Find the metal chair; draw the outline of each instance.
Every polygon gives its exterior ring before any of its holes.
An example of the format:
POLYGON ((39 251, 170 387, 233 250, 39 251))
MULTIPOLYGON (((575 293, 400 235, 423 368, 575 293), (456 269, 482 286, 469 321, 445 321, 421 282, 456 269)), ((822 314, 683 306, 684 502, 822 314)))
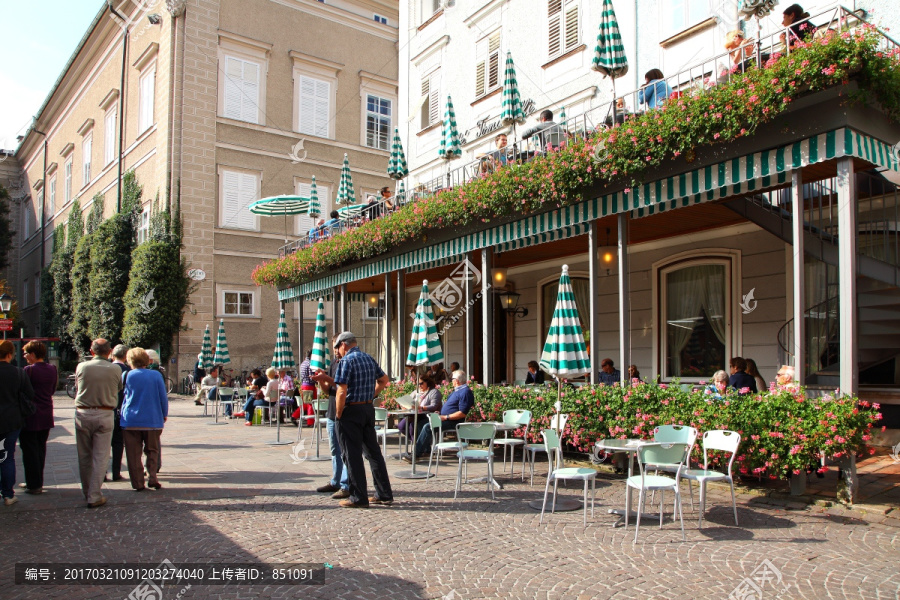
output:
MULTIPOLYGON (((246 387, 236 387, 234 389, 235 395, 234 393, 233 407, 236 406, 242 409, 246 402, 249 395, 249 393, 246 387)), ((233 414, 237 411, 232 410, 233 414)))
MULTIPOLYGON (((683 443, 687 444, 687 453, 683 462, 687 469, 690 465, 690 457, 698 435, 698 430, 694 427, 679 425, 660 425, 654 429, 653 436, 653 441, 663 443, 683 443)), ((677 472, 678 464, 654 464, 647 467, 653 469, 657 475, 660 471, 671 473, 677 472)), ((655 495, 651 494, 651 505, 654 501, 655 495)), ((693 500, 691 497, 691 507, 693 510, 693 500)))
MULTIPOLYGON (((525 444, 523 454, 523 468, 522 481, 524 481, 525 454, 530 455, 531 479, 531 486, 533 487, 535 457, 538 452, 546 452, 546 445, 542 443, 540 444, 525 444)), ((551 418, 551 428, 560 432, 562 439, 568 419, 568 414, 562 413, 551 418)), ((548 455, 548 476, 552 469, 552 462, 548 455)))
POLYGON ((444 450, 454 450, 458 451, 468 447, 467 443, 458 441, 454 442, 443 442, 443 435, 444 431, 442 428, 442 422, 438 413, 427 413, 428 421, 427 426, 432 429, 433 442, 429 459, 429 463, 427 473, 430 475, 431 466, 435 453, 437 453, 437 459, 435 462, 435 477, 439 469, 439 464, 444 450))
POLYGON ((216 399, 214 409, 216 415, 218 415, 219 406, 232 405, 232 413, 234 412, 233 408, 234 402, 234 390, 229 387, 216 387, 216 399))
POLYGON ((376 436, 382 440, 382 452, 384 456, 387 456, 386 447, 386 439, 388 435, 398 435, 398 453, 402 453, 401 442, 404 435, 399 428, 388 428, 387 418, 388 420, 387 409, 381 408, 375 408, 376 414, 376 424, 380 421, 385 424, 382 426, 376 426, 376 436))
POLYGON ((466 478, 467 476, 467 465, 469 460, 486 460, 488 465, 487 487, 491 493, 492 500, 494 499, 493 480, 493 448, 496 431, 496 425, 487 423, 459 423, 456 429, 459 442, 480 441, 488 440, 488 450, 482 450, 464 448, 459 450, 458 455, 459 461, 454 498, 456 498, 461 486, 464 466, 466 467, 466 478))
POLYGON ((524 481, 524 466, 525 452, 524 447, 526 443, 529 428, 531 420, 531 412, 527 410, 516 409, 504 411, 503 416, 503 424, 508 427, 515 426, 514 432, 524 426, 524 433, 522 438, 509 438, 508 435, 510 430, 504 429, 504 438, 496 439, 493 444, 503 446, 503 471, 505 473, 507 448, 511 449, 511 475, 514 475, 514 467, 515 461, 514 452, 517 447, 523 447, 523 472, 522 476, 524 481))
POLYGON ((726 481, 730 484, 735 522, 738 526, 732 467, 741 439, 740 434, 734 431, 726 430, 712 430, 704 433, 702 440, 704 463, 704 469, 686 469, 682 475, 688 482, 689 491, 693 506, 693 494, 691 481, 695 479, 700 485, 700 506, 698 528, 702 526, 706 497, 705 490, 707 481, 726 481), (726 473, 708 469, 708 450, 724 451, 730 454, 726 473))
POLYGON ((687 444, 681 443, 666 444, 662 443, 650 443, 639 446, 637 450, 637 461, 639 466, 640 474, 626 478, 625 528, 627 529, 628 519, 631 509, 632 489, 638 489, 639 493, 634 542, 637 541, 641 516, 647 491, 660 491, 660 528, 662 528, 663 520, 664 491, 669 490, 673 491, 675 495, 675 509, 678 513, 681 522, 682 538, 685 542, 684 526, 679 485, 687 449, 687 444), (646 472, 655 465, 665 464, 674 464, 678 465, 674 478, 661 475, 651 475, 646 472))
POLYGON ((579 467, 563 468, 561 439, 554 429, 547 429, 542 431, 546 451, 551 464, 555 464, 547 479, 542 507, 540 524, 544 516, 551 480, 554 485, 551 513, 555 512, 558 484, 558 480, 580 480, 584 482, 584 515, 583 522, 586 527, 588 482, 590 481, 592 490, 591 503, 591 515, 594 516, 594 503, 596 492, 596 479, 597 471, 591 468, 579 467))

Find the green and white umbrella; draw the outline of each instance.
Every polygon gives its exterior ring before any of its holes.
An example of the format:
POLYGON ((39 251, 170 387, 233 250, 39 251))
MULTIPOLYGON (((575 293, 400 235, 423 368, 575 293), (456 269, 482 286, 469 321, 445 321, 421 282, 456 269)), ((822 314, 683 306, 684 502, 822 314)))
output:
POLYGON ((329 344, 326 332, 325 307, 324 301, 321 297, 319 301, 315 325, 315 330, 310 360, 310 368, 314 370, 326 370, 330 361, 328 360, 329 348, 329 344))
POLYGON ((601 19, 592 67, 593 70, 600 72, 612 79, 613 97, 613 108, 615 104, 615 79, 626 74, 628 70, 628 63, 613 6, 611 0, 603 0, 603 5, 601 11, 601 19))
POLYGON ((280 319, 277 330, 275 349, 271 366, 277 370, 288 369, 292 369, 295 365, 290 338, 286 324, 284 308, 281 308, 280 319))
POLYGON ((403 179, 408 173, 408 168, 400 137, 398 128, 395 129, 387 172, 388 176, 392 179, 397 180, 403 179))
POLYGON ((446 108, 442 128, 442 132, 440 141, 439 156, 443 159, 449 161, 460 157, 462 153, 456 119, 451 97, 448 95, 446 108))
POLYGON ((249 209, 252 213, 264 216, 284 216, 285 240, 287 244, 288 232, 287 216, 291 215, 306 214, 310 211, 310 198, 293 195, 282 195, 260 199, 250 204, 249 209))
POLYGON ((406 201, 406 193, 404 183, 403 181, 400 181, 398 189, 396 193, 397 197, 398 204, 404 204, 406 201))
POLYGON ((349 164, 348 155, 345 153, 341 171, 337 196, 338 203, 343 204, 352 204, 356 202, 356 199, 349 164))
POLYGON ((412 366, 430 366, 443 362, 444 356, 434 318, 433 311, 428 289, 428 281, 424 279, 415 313, 410 344, 406 364, 412 366))
POLYGON ((367 203, 358 204, 344 207, 337 209, 337 211, 342 218, 349 219, 360 215, 366 210, 369 205, 367 203))
POLYGON ((501 120, 504 125, 514 125, 524 123, 526 118, 522 104, 515 71, 513 60, 510 52, 507 52, 504 81, 502 95, 502 105, 501 120))
POLYGON ((321 206, 318 199, 317 192, 316 176, 312 176, 312 180, 310 189, 310 193, 308 215, 314 219, 319 217, 321 213, 321 206))
POLYGON ((231 362, 229 354, 225 332, 224 319, 220 320, 215 351, 213 359, 214 364, 219 365, 229 364, 231 362))
POLYGON ((213 351, 211 341, 211 337, 209 325, 207 325, 204 333, 201 351, 201 367, 206 370, 211 368, 214 364, 213 359, 213 351))

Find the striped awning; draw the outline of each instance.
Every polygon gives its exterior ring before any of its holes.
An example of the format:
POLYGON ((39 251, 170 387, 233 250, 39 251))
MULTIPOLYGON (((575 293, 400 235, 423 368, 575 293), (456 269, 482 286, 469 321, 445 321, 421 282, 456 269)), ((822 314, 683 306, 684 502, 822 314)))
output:
POLYGON ((466 253, 488 247, 506 250, 544 243, 586 233, 588 223, 599 218, 628 211, 637 218, 676 208, 786 184, 790 181, 790 171, 833 159, 851 156, 863 159, 882 167, 900 171, 897 160, 893 157, 890 144, 847 128, 842 128, 776 148, 725 161, 648 183, 626 191, 619 191, 545 213, 528 216, 517 221, 466 235, 441 243, 389 257, 279 291, 279 301, 295 301, 305 295, 313 295, 336 286, 401 269, 414 271, 437 267, 460 259, 466 253))

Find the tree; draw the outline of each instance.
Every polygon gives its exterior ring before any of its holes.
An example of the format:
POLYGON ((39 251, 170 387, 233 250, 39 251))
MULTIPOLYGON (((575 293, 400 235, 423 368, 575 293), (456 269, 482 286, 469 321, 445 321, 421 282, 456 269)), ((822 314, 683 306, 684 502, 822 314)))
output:
POLYGON ((96 241, 96 232, 83 236, 77 243, 72 260, 72 267, 70 275, 71 287, 71 313, 68 325, 68 332, 73 346, 79 353, 84 352, 90 343, 89 332, 89 325, 94 306, 90 294, 91 247, 96 241))
POLYGON ((0 185, 0 270, 8 266, 8 258, 9 252, 12 247, 15 231, 11 229, 11 225, 9 216, 10 210, 10 196, 6 188, 0 185))
POLYGON ((52 337, 59 336, 57 314, 54 266, 65 247, 65 227, 62 223, 54 229, 51 263, 44 267, 41 273, 41 295, 40 299, 41 321, 44 325, 46 335, 52 337))
MULTIPOLYGON (((84 233, 84 222, 79 200, 74 199, 65 228, 65 242, 60 241, 60 249, 58 253, 54 252, 51 267, 53 278, 54 315, 52 321, 52 328, 60 338, 62 343, 77 353, 78 349, 69 331, 72 314, 72 285, 70 276, 73 266, 73 259, 76 247, 84 233)), ((62 237, 62 230, 58 227, 56 231, 58 237, 62 237)))
POLYGON ((93 198, 91 209, 85 224, 85 233, 89 235, 98 229, 103 219, 104 205, 104 196, 98 193, 93 198))

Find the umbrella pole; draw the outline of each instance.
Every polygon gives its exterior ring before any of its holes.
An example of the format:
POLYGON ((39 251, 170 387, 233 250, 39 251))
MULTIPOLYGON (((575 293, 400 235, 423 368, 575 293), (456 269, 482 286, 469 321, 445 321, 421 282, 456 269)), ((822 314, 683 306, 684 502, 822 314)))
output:
MULTIPOLYGON (((280 438, 281 404, 280 397, 276 401, 274 409, 276 413, 276 440, 266 443, 269 445, 286 445, 292 443, 289 441, 281 441, 280 438)), ((270 410, 270 420, 271 418, 271 409, 270 410)))
POLYGON ((615 81, 615 77, 611 77, 612 83, 612 92, 613 96, 612 101, 612 107, 613 117, 612 126, 614 127, 617 123, 616 98, 615 81))
MULTIPOLYGON (((405 470, 395 473, 395 477, 402 479, 426 479, 434 476, 433 474, 429 473, 416 472, 416 461, 415 438, 418 432, 417 422, 418 412, 419 412, 417 402, 414 405, 414 438, 411 453, 411 460, 412 466, 411 470, 405 470)), ((435 439, 432 443, 436 443, 435 439)))

